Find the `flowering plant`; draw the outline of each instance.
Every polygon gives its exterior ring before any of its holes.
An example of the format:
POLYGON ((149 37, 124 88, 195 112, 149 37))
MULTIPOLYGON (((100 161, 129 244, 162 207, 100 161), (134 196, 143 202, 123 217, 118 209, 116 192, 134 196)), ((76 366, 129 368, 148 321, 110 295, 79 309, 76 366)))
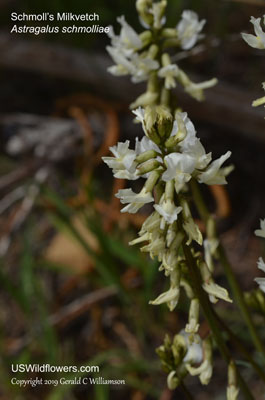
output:
MULTIPOLYGON (((253 398, 239 371, 222 334, 223 329, 230 335, 230 340, 237 339, 217 314, 213 306, 219 300, 232 302, 227 289, 217 284, 214 279, 214 266, 217 259, 222 263, 234 298, 237 302, 257 348, 261 352, 265 355, 264 347, 257 333, 245 300, 218 237, 214 218, 207 209, 200 191, 200 184, 213 185, 222 185, 227 183, 226 178, 233 169, 232 165, 226 166, 222 165, 232 156, 230 150, 216 160, 212 160, 212 153, 206 151, 198 136, 195 128, 187 113, 175 106, 173 89, 180 83, 187 93, 199 101, 203 100, 205 89, 217 84, 216 78, 200 83, 195 83, 188 76, 171 58, 169 49, 180 49, 188 51, 203 37, 201 33, 206 21, 198 18, 197 14, 189 10, 184 11, 178 24, 172 28, 165 27, 165 13, 167 1, 137 0, 136 5, 140 20, 145 29, 140 35, 128 24, 123 16, 117 19, 122 28, 118 36, 110 29, 111 46, 106 47, 115 64, 108 69, 115 76, 130 75, 133 83, 147 81, 147 89, 131 105, 136 122, 141 123, 144 135, 141 139, 137 138, 133 147, 129 141, 121 142, 109 149, 113 156, 103 157, 103 161, 112 169, 115 178, 135 181, 142 177, 146 180, 139 193, 135 193, 131 188, 121 189, 116 195, 124 206, 120 212, 136 213, 147 204, 152 203, 152 211, 143 224, 137 238, 131 241, 130 245, 141 244, 141 252, 148 252, 152 258, 157 258, 160 263, 160 270, 170 282, 168 290, 149 302, 154 305, 167 304, 171 312, 177 307, 181 291, 185 293, 190 305, 187 325, 171 340, 167 335, 164 344, 157 349, 163 368, 168 375, 168 388, 173 389, 182 384, 186 375, 198 375, 202 384, 208 384, 211 378, 213 369, 213 343, 215 342, 228 366, 228 379, 227 400, 236 399, 241 388, 247 398, 253 398), (209 326, 209 334, 203 340, 199 334, 201 310, 209 326), (195 221, 193 211, 195 207, 205 224, 205 235, 195 221)), ((244 34, 244 39, 259 48, 265 45, 264 35, 260 27, 260 20, 253 20, 257 36, 244 34)), ((264 380, 264 374, 248 352, 244 351, 244 355, 264 380)), ((264 269, 264 261, 259 260, 259 268, 264 269)))

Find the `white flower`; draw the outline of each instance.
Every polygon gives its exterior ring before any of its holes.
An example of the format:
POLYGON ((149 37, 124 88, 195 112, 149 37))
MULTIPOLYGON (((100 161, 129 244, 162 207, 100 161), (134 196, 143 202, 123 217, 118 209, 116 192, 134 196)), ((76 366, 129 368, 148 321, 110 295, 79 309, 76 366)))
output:
POLYGON ((156 29, 160 29, 164 25, 166 21, 166 17, 164 15, 165 9, 167 4, 168 3, 164 0, 157 2, 155 2, 151 1, 152 2, 141 1, 136 2, 141 4, 137 5, 136 6, 140 15, 140 21, 142 25, 145 29, 150 29, 151 25, 152 26, 156 29), (141 11, 148 16, 153 16, 153 18, 145 18, 141 17, 141 11))
POLYGON ((239 392, 239 388, 238 388, 234 386, 228 386, 227 389, 227 400, 237 400, 238 398, 239 392))
POLYGON ((122 53, 119 49, 109 46, 106 47, 106 48, 109 54, 112 58, 116 65, 109 67, 108 70, 110 73, 116 76, 121 76, 130 74, 133 75, 137 72, 135 69, 135 67, 131 61, 127 58, 125 54, 122 53))
POLYGON ((134 53, 130 55, 127 55, 115 47, 107 46, 106 48, 116 65, 109 67, 108 70, 111 73, 116 76, 128 75, 129 73, 132 77, 132 81, 135 83, 141 82, 147 80, 149 77, 150 71, 155 70, 159 68, 159 63, 148 56, 144 54, 139 55, 138 53, 134 53))
POLYGON ((199 244, 202 245, 203 239, 202 235, 198 226, 194 221, 187 201, 183 199, 181 199, 180 204, 182 206, 183 210, 182 214, 183 216, 183 227, 188 237, 187 245, 188 244, 189 246, 193 239, 194 240, 199 244))
POLYGON ((206 263, 210 271, 212 272, 214 268, 213 257, 215 254, 219 244, 219 240, 215 238, 210 238, 212 239, 205 239, 203 243, 204 244, 205 258, 206 263))
POLYGON ((175 249, 171 249, 164 252, 162 259, 162 265, 161 265, 159 270, 165 270, 165 275, 168 276, 173 270, 177 268, 178 265, 177 252, 175 249))
POLYGON ((186 86, 185 87, 185 91, 191 95, 194 98, 199 101, 203 100, 204 99, 204 95, 203 90, 214 86, 217 84, 217 80, 216 78, 212 78, 212 79, 202 82, 198 83, 190 82, 190 84, 186 86))
POLYGON ((193 239, 194 240, 199 244, 202 245, 202 241, 203 241, 202 235, 198 226, 194 221, 192 217, 184 221, 183 226, 184 229, 188 236, 188 240, 187 243, 189 246, 193 239))
POLYGON ((150 13, 153 14, 154 19, 153 24, 154 28, 157 29, 161 29, 161 27, 165 24, 166 20, 167 19, 163 16, 165 9, 165 7, 167 3, 164 1, 159 1, 161 2, 154 3, 152 4, 152 8, 150 9, 150 13))
MULTIPOLYGON (((194 340, 198 343, 199 347, 196 348, 198 349, 194 349, 198 355, 199 356, 201 350, 202 354, 202 356, 203 362, 202 360, 195 363, 194 361, 191 363, 186 363, 186 367, 190 375, 194 376, 199 375, 199 380, 200 378, 201 383, 205 385, 208 384, 212 375, 212 351, 211 344, 209 339, 207 339, 202 343, 201 339, 200 338, 197 334, 194 334, 194 340), (198 367, 194 367, 194 364, 200 364, 198 367)), ((185 362, 185 361, 186 356, 183 361, 185 362)), ((191 335, 190 335, 192 339, 193 336, 191 335)))
MULTIPOLYGON (((148 107, 145 111, 142 107, 139 107, 132 111, 135 116, 136 116, 135 120, 142 123, 141 124, 145 134, 148 138, 148 126, 151 130, 154 125, 155 125, 157 121, 157 117, 160 117, 159 122, 160 125, 163 125, 163 121, 162 116, 158 113, 164 111, 162 107, 160 107, 159 111, 150 107, 151 111, 152 112, 148 112, 148 107)), ((159 148, 154 142, 149 139, 148 146, 149 147, 145 150, 154 150, 158 153, 162 153, 161 152, 159 148)), ((170 134, 171 136, 174 132, 174 123, 173 125, 172 131, 170 134)), ((171 116, 172 115, 167 112, 171 118, 171 116)), ((147 141, 146 143, 143 143, 146 145, 147 141)))
POLYGON ((203 283, 202 287, 210 296, 210 298, 211 302, 215 303, 217 302, 217 298, 231 303, 232 302, 226 289, 218 285, 212 281, 211 282, 203 283))
POLYGON ((176 27, 181 47, 185 50, 191 49, 194 45, 202 36, 200 33, 203 28, 205 24, 206 20, 199 21, 198 16, 196 13, 190 10, 185 10, 182 14, 182 18, 176 27))
POLYGON ((130 189, 120 189, 116 195, 115 194, 116 197, 121 199, 121 203, 124 204, 129 203, 128 205, 124 207, 121 211, 122 213, 127 212, 131 213, 135 213, 142 207, 146 204, 154 201, 152 194, 143 187, 143 188, 139 194, 135 193, 130 189))
MULTIPOLYGON (((260 277, 253 279, 258 283, 260 290, 262 290, 265 294, 265 278, 258 278, 260 277)), ((263 271, 264 273, 265 271, 265 265, 264 260, 260 257, 257 263, 259 269, 263 271)))
MULTIPOLYGON (((203 169, 208 165, 212 158, 211 153, 206 154, 205 150, 203 146, 198 138, 195 138, 194 143, 190 145, 187 149, 183 151, 183 154, 186 154, 193 158, 195 163, 195 168, 201 170, 199 169, 203 169)), ((182 147, 181 144, 180 147, 182 147)))
POLYGON ((265 278, 255 278, 254 280, 256 281, 259 286, 260 290, 262 290, 265 294, 265 278))
MULTIPOLYGON (((242 34, 243 39, 248 43, 251 47, 259 49, 265 49, 265 33, 261 27, 261 18, 255 18, 252 16, 250 20, 250 21, 254 26, 255 35, 243 33, 242 34)), ((265 22, 265 15, 264 17, 264 24, 265 22)))
POLYGON ((144 81, 148 79, 150 75, 150 72, 159 68, 159 64, 158 61, 154 60, 148 56, 143 54, 139 55, 138 53, 133 53, 130 59, 130 60, 133 66, 134 70, 132 74, 132 82, 137 83, 144 81))
MULTIPOLYGON (((175 302, 179 297, 179 292, 180 292, 178 287, 173 287, 175 288, 171 288, 167 291, 158 296, 155 300, 151 301, 149 301, 149 304, 154 305, 162 305, 160 304, 175 302)), ((173 311, 174 307, 173 309, 170 309, 170 311, 173 311)))
POLYGON ((144 221, 144 222, 141 229, 139 233, 141 235, 145 233, 145 232, 152 233, 158 230, 160 223, 161 218, 159 214, 155 211, 144 221))
POLYGON ((264 220, 260 220, 260 229, 255 230, 255 235, 260 237, 265 238, 265 218, 264 220))
MULTIPOLYGON (((183 121, 187 134, 183 141, 182 141, 180 145, 182 152, 187 152, 189 151, 191 147, 195 145, 197 139, 196 135, 196 131, 194 125, 190 119, 188 118, 188 114, 184 112, 185 113, 178 113, 178 115, 180 119, 180 121, 183 121)), ((178 119, 175 120, 178 121, 178 119)))
POLYGON ((171 199, 165 199, 163 195, 161 199, 159 206, 158 204, 154 205, 155 210, 162 216, 160 227, 162 229, 164 229, 166 223, 171 224, 178 219, 178 214, 182 211, 182 207, 177 207, 171 199))
MULTIPOLYGON (((187 113, 179 113, 179 117, 183 121, 186 131, 186 136, 183 141, 181 141, 180 145, 180 149, 183 154, 186 154, 193 158, 195 164, 194 168, 199 169, 204 169, 208 165, 211 160, 211 153, 206 154, 205 150, 199 139, 197 138, 196 133, 195 127, 191 121, 188 117, 187 113)), ((176 121, 175 129, 180 129, 177 120, 176 121)))
POLYGON ((159 70, 158 75, 160 78, 164 78, 165 80, 165 88, 167 89, 171 89, 176 87, 176 83, 175 79, 178 75, 179 73, 179 69, 177 65, 173 64, 169 64, 169 65, 163 67, 159 70))
POLYGON ((143 108, 141 107, 139 107, 134 110, 132 110, 132 113, 136 116, 135 120, 142 123, 143 130, 145 131, 144 122, 144 116, 145 112, 143 108))
POLYGON ((121 24, 121 28, 120 35, 115 35, 112 27, 111 26, 108 35, 111 40, 111 45, 116 48, 121 52, 122 52, 126 55, 130 55, 131 54, 136 50, 140 49, 143 45, 142 41, 139 36, 135 31, 126 21, 124 16, 122 16, 117 18, 117 21, 121 24))
POLYGON ((208 384, 212 375, 212 366, 210 362, 211 361, 206 360, 198 367, 193 367, 189 365, 186 366, 187 369, 190 374, 190 375, 194 376, 199 375, 200 380, 202 384, 208 384))
POLYGON ((189 314, 189 321, 186 325, 185 330, 186 333, 195 333, 198 331, 199 327, 199 310, 200 306, 199 305, 199 301, 197 298, 193 298, 191 301, 190 305, 189 314))
POLYGON ((139 178, 135 173, 136 169, 134 163, 136 156, 135 151, 129 149, 129 142, 128 140, 125 142, 118 142, 117 146, 110 147, 110 151, 113 153, 114 157, 102 157, 102 159, 109 167, 113 169, 113 173, 116 178, 125 179, 135 180, 139 178))
POLYGON ((155 305, 159 305, 165 303, 167 303, 168 306, 170 311, 173 311, 174 309, 177 305, 179 299, 180 293, 180 272, 176 267, 170 274, 170 289, 167 291, 158 296, 155 300, 149 302, 149 304, 155 305))
POLYGON ((207 169, 207 170, 199 175, 198 179, 200 183, 204 183, 210 185, 219 185, 226 184, 227 182, 225 178, 227 174, 231 171, 231 169, 221 168, 222 164, 232 155, 231 151, 228 151, 227 153, 223 155, 218 159, 212 162, 210 166, 207 169))
POLYGON ((194 159, 190 156, 186 154, 176 153, 172 153, 163 158, 167 166, 167 170, 163 174, 161 179, 167 182, 175 178, 176 184, 176 190, 179 191, 184 185, 187 182, 191 179, 191 175, 194 170, 195 166, 194 159))
POLYGON ((160 66, 157 61, 150 58, 151 57, 146 57, 137 53, 132 54, 129 58, 127 57, 117 49, 109 46, 107 46, 107 50, 111 56, 113 60, 117 65, 112 66, 108 68, 109 72, 117 76, 130 74, 132 77, 132 82, 136 83, 144 81, 148 79, 151 71, 156 69, 160 66))
POLYGON ((227 400, 237 400, 239 392, 239 388, 237 387, 237 383, 238 379, 236 367, 234 362, 232 360, 229 364, 228 369, 228 377, 227 396, 227 400))
POLYGON ((203 356, 202 341, 199 335, 195 334, 194 335, 186 333, 183 329, 180 333, 184 338, 187 347, 187 351, 183 360, 184 363, 187 364, 192 365, 201 364, 203 360, 203 356))
POLYGON ((138 139, 138 137, 136 137, 135 151, 137 155, 139 155, 147 151, 154 150, 158 153, 160 153, 160 150, 158 146, 146 136, 143 136, 141 140, 138 139))
POLYGON ((265 264, 263 259, 261 258, 263 257, 260 257, 257 263, 259 269, 263 271, 264 273, 265 271, 265 264))
POLYGON ((157 232, 154 232, 150 235, 149 244, 141 248, 142 253, 143 252, 149 252, 152 259, 157 256, 158 260, 161 261, 163 257, 165 250, 165 244, 164 235, 161 234, 159 230, 155 231, 157 232))
POLYGON ((173 391, 174 390, 177 388, 180 382, 178 377, 176 371, 173 370, 168 374, 167 379, 167 383, 168 389, 173 391))

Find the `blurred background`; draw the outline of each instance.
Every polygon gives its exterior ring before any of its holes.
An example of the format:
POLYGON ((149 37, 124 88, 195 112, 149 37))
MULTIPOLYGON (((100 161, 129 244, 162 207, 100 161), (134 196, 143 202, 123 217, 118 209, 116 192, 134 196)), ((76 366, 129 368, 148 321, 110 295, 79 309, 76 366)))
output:
MULTIPOLYGON (((138 215, 120 214, 120 203, 113 195, 127 184, 121 180, 113 180, 111 172, 101 161, 101 157, 108 154, 108 148, 117 142, 142 136, 141 128, 134 124, 128 105, 145 89, 143 84, 133 85, 128 78, 115 78, 105 70, 112 63, 104 48, 110 40, 105 34, 9 34, 14 23, 9 20, 11 12, 39 13, 46 12, 99 13, 102 26, 113 25, 117 33, 116 17, 123 14, 135 30, 141 31, 134 0, 45 0, 0 0, 0 273, 0 346, 1 352, 0 375, 0 399, 97 400, 119 399, 144 400, 155 399, 170 400, 187 398, 180 388, 171 393, 166 387, 166 374, 162 372, 155 350, 162 342, 166 333, 173 335, 183 328, 189 306, 183 298, 177 311, 170 313, 167 308, 147 305, 168 284, 158 269, 158 264, 127 244, 136 235, 148 212, 148 208, 138 215), (45 385, 20 387, 10 383, 11 378, 25 379, 41 377, 53 380, 62 377, 75 378, 75 374, 12 373, 11 364, 99 365, 100 375, 106 379, 125 379, 127 385, 45 385)), ((201 18, 207 18, 206 37, 190 54, 183 52, 176 53, 174 60, 197 81, 218 77, 219 84, 207 92, 205 102, 197 103, 177 88, 179 104, 191 117, 207 151, 212 151, 214 159, 230 149, 236 169, 230 177, 228 188, 211 187, 205 194, 210 208, 216 214, 222 238, 241 284, 246 291, 255 289, 254 277, 258 275, 256 262, 262 251, 260 241, 252 235, 265 213, 265 187, 264 182, 265 156, 264 110, 251 108, 252 100, 262 96, 261 83, 264 79, 264 52, 249 48, 241 38, 240 32, 253 32, 249 19, 251 15, 258 17, 265 14, 265 0, 169 0, 167 26, 175 26, 183 9, 194 9, 201 18)), ((196 400, 225 400, 226 368, 216 352, 214 376, 207 388, 200 385, 197 378, 188 378, 185 382, 196 400)), ((249 336, 240 323, 237 312, 228 305, 220 304, 219 311, 248 348, 251 348, 249 336)), ((262 387, 250 368, 237 356, 245 377, 258 400, 264 398, 262 387)), ((256 312, 254 316, 264 338, 264 318, 256 312)), ((20 23, 19 25, 61 25, 56 22, 20 23)), ((217 266, 215 279, 225 285, 221 269, 217 266)), ((208 327, 202 322, 200 335, 207 335, 208 327)), ((93 377, 98 374, 82 375, 93 377)))

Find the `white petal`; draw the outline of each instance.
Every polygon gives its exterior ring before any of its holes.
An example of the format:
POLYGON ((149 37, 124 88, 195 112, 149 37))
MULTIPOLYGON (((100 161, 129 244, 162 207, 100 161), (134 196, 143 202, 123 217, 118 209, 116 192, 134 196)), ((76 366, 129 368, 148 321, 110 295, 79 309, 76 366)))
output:
POLYGON ((149 304, 155 305, 159 305, 164 303, 168 303, 175 300, 179 298, 179 288, 177 287, 173 288, 171 288, 167 291, 158 296, 155 300, 151 301, 149 301, 149 304))
POLYGON ((171 224, 178 219, 178 214, 182 211, 182 207, 177 207, 172 201, 168 200, 167 200, 161 205, 154 205, 155 210, 160 214, 167 223, 171 224))
POLYGON ((146 136, 145 136, 140 140, 139 141, 138 137, 136 137, 136 141, 135 150, 136 154, 138 155, 145 152, 150 150, 154 150, 158 153, 160 153, 160 150, 158 146, 146 136))
POLYGON ((213 282, 209 282, 211 283, 204 283, 202 286, 205 291, 210 295, 226 301, 228 302, 232 302, 226 289, 218 285, 213 282))
POLYGON ((255 232, 254 232, 256 236, 262 237, 265 238, 265 218, 264 220, 260 220, 260 229, 255 230, 255 232))
POLYGON ((209 185, 219 184, 223 184, 227 183, 224 172, 220 168, 225 161, 232 155, 231 151, 228 151, 227 153, 223 155, 218 159, 212 162, 212 164, 208 167, 206 171, 199 175, 199 182, 201 183, 205 183, 209 185))
POLYGON ((265 278, 255 278, 254 280, 258 283, 260 290, 262 290, 265 294, 265 278))
POLYGON ((126 21, 124 16, 122 16, 117 18, 117 21, 122 25, 121 34, 120 32, 121 39, 126 46, 126 44, 129 46, 135 48, 133 49, 138 49, 142 47, 142 42, 139 36, 136 32, 126 21))
POLYGON ((190 174, 193 172, 195 165, 194 159, 188 155, 179 153, 172 153, 168 155, 167 155, 164 160, 165 160, 167 166, 167 170, 163 173, 162 178, 162 180, 166 181, 166 182, 171 180, 177 178, 177 177, 179 173, 190 174))
POLYGON ((242 37, 248 45, 254 48, 261 49, 263 48, 261 42, 258 41, 256 36, 252 35, 253 34, 242 33, 242 37))
POLYGON ((265 271, 265 264, 263 259, 261 258, 263 257, 260 257, 257 263, 259 269, 263 271, 264 273, 265 271))
POLYGON ((132 110, 132 113, 136 116, 136 120, 142 123, 144 122, 144 109, 141 107, 136 108, 138 109, 132 110))

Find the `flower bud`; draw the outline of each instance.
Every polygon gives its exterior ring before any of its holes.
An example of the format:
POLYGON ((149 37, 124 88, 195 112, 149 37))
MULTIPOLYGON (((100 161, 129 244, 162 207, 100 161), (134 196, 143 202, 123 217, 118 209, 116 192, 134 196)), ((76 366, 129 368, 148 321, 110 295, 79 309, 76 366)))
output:
POLYGON ((179 131, 177 134, 171 137, 169 137, 165 143, 166 148, 172 148, 176 146, 185 139, 186 135, 186 132, 184 131, 179 131))
POLYGON ((165 200, 172 200, 173 202, 174 196, 174 180, 173 180, 166 182, 165 191, 165 200))
POLYGON ((147 161, 142 164, 141 165, 141 166, 137 168, 137 170, 136 174, 138 175, 142 175, 152 171, 156 169, 160 165, 159 161, 155 160, 156 159, 152 159, 147 161))
POLYGON ((175 364, 178 365, 183 359, 187 351, 187 344, 184 336, 180 334, 176 335, 175 335, 173 340, 172 349, 175 364))
POLYGON ((156 139, 158 136, 160 143, 162 138, 167 138, 171 134, 173 126, 173 117, 172 115, 165 106, 148 106, 145 111, 145 126, 148 136, 152 141, 154 136, 156 139))
POLYGON ((162 63, 162 67, 163 65, 164 67, 170 65, 171 63, 170 57, 168 53, 164 53, 161 58, 162 63))
POLYGON ((195 333, 198 331, 199 327, 199 322, 198 324, 199 318, 199 301, 197 298, 193 298, 190 304, 189 315, 189 323, 186 325, 185 330, 188 333, 195 333))
POLYGON ((156 184, 156 183, 160 176, 161 172, 162 171, 156 170, 154 171, 152 171, 147 180, 144 186, 146 190, 147 191, 151 192, 156 184))
POLYGON ((151 45, 148 51, 148 57, 152 58, 150 59, 155 59, 159 51, 159 47, 157 45, 153 44, 152 47, 151 45))
POLYGON ((215 221, 213 217, 209 217, 207 221, 206 227, 207 237, 210 238, 215 238, 216 236, 216 226, 215 221))
POLYGON ((156 157, 157 156, 157 152, 154 150, 149 150, 141 154, 136 157, 135 161, 140 164, 145 162, 151 159, 156 157))
POLYGON ((255 107, 257 107, 261 105, 265 104, 265 96, 263 97, 258 99, 252 102, 252 106, 255 107))
POLYGON ((164 22, 164 15, 167 4, 167 0, 162 0, 158 2, 154 2, 151 0, 137 0, 136 4, 136 8, 140 16, 140 17, 144 24, 150 27, 152 26, 155 29, 160 29, 164 22))
POLYGON ((164 28, 161 33, 162 37, 167 38, 176 38, 177 36, 177 32, 175 28, 164 28))
POLYGON ((149 26, 151 26, 153 22, 153 16, 149 13, 149 9, 152 5, 152 0, 137 0, 136 3, 136 8, 138 12, 140 17, 143 21, 143 22, 149 26))
POLYGON ((152 34, 150 30, 147 30, 143 32, 139 35, 139 37, 141 40, 143 44, 143 48, 144 47, 150 44, 152 40, 152 34))
POLYGON ((233 361, 231 361, 228 368, 228 379, 227 396, 227 400, 236 400, 238 397, 239 392, 239 388, 237 386, 237 374, 235 365, 233 361))
POLYGON ((171 390, 175 390, 178 386, 180 383, 180 381, 178 377, 177 376, 176 371, 171 371, 168 376, 167 379, 167 384, 169 389, 171 390))

